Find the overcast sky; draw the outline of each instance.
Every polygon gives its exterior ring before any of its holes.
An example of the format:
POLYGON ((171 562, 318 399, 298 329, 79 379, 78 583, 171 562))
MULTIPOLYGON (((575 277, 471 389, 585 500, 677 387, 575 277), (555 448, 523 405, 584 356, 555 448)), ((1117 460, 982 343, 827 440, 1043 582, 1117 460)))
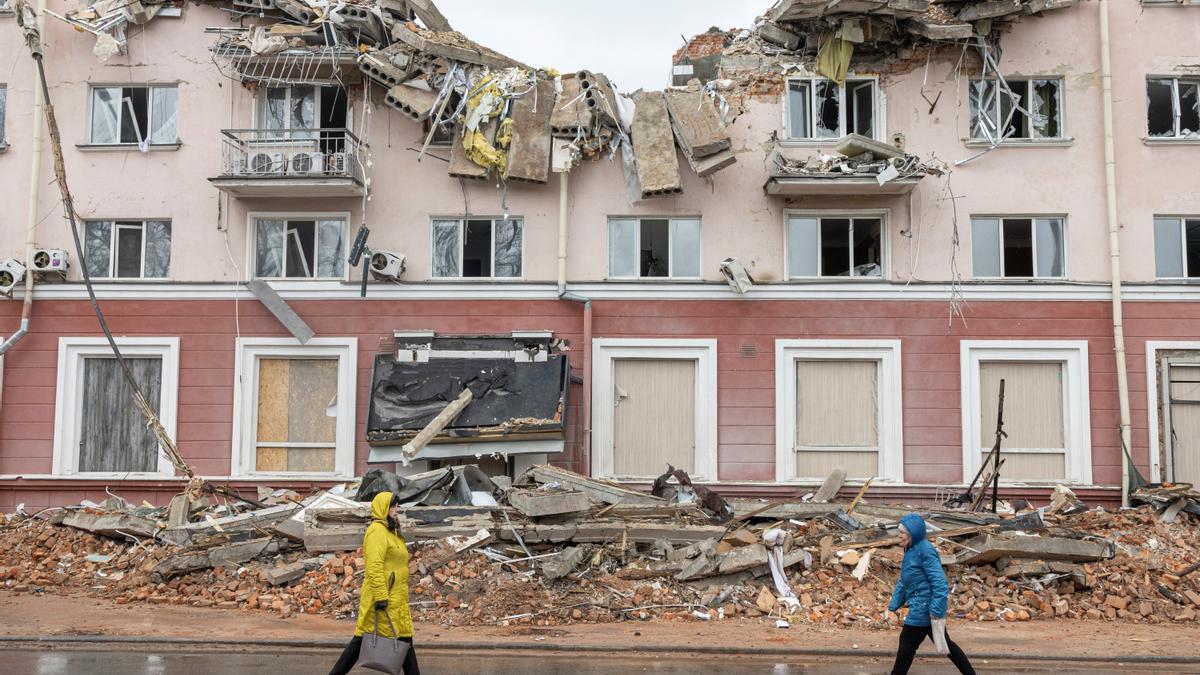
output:
POLYGON ((476 41, 533 67, 553 67, 565 73, 585 69, 605 73, 621 91, 628 92, 639 88, 660 89, 670 84, 671 54, 683 44, 683 39, 705 31, 711 26, 748 28, 755 18, 772 4, 771 0, 512 0, 503 4, 478 0, 437 0, 436 4, 456 30, 476 41))

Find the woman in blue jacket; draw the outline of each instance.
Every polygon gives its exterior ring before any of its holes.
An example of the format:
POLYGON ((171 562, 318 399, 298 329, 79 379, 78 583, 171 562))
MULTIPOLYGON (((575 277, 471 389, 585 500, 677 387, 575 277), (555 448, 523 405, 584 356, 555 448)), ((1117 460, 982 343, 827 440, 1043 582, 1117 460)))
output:
MULTIPOLYGON (((901 541, 905 548, 901 573, 888 608, 888 612, 894 612, 907 603, 909 610, 900 635, 898 651, 892 674, 903 675, 908 672, 919 645, 926 638, 933 640, 931 619, 944 619, 947 613, 948 585, 937 550, 926 539, 926 524, 919 514, 911 513, 902 517, 899 529, 901 541)), ((963 675, 974 675, 975 671, 963 651, 952 641, 947 633, 945 637, 951 660, 963 675)))

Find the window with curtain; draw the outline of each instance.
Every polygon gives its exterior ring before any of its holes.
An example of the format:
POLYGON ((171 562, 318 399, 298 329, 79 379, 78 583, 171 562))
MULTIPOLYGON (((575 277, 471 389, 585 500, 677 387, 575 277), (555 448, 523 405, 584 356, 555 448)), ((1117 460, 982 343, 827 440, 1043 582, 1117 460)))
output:
POLYGON ((344 218, 324 218, 312 219, 263 217, 255 220, 254 246, 255 276, 265 278, 312 278, 339 279, 344 277, 346 256, 345 245, 347 222, 344 218))
POLYGON ((91 90, 89 145, 131 145, 146 148, 153 145, 167 145, 178 143, 177 115, 178 89, 176 85, 115 86, 94 86, 91 90))
POLYGON ((84 249, 84 263, 90 276, 94 278, 169 278, 171 257, 171 223, 167 221, 119 221, 86 221, 85 226, 84 249))
POLYGON ((432 222, 432 276, 438 278, 518 278, 522 276, 523 222, 521 218, 506 218, 468 219, 437 219, 432 222))

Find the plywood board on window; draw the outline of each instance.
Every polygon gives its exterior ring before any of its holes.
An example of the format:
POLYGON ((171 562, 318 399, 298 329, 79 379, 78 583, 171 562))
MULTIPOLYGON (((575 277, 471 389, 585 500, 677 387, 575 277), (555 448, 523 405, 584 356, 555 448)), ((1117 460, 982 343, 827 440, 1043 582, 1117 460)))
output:
POLYGON ((288 470, 288 449, 276 447, 257 447, 256 454, 255 471, 266 472, 283 472, 288 470))
POLYGON ((280 442, 288 440, 289 366, 289 359, 271 359, 263 358, 258 361, 258 374, 257 429, 256 438, 258 442, 280 442))
POLYGON ((614 404, 613 428, 614 475, 648 477, 661 475, 669 464, 693 473, 695 454, 695 395, 696 361, 685 359, 613 359, 614 404))
POLYGON ((801 360, 796 362, 797 396, 796 442, 798 446, 870 448, 879 448, 878 409, 878 361, 801 360))
POLYGON ((1008 435, 1003 446, 1010 448, 1065 448, 1064 403, 1063 379, 1065 364, 1057 361, 1039 362, 986 361, 980 363, 981 445, 990 449, 995 434, 999 381, 1005 379, 1004 430, 1008 435))
POLYGON ((287 471, 294 472, 308 472, 331 473, 335 471, 335 461, 336 453, 334 448, 287 448, 287 471))
POLYGON ((826 476, 835 469, 845 470, 847 480, 863 480, 879 475, 878 452, 858 451, 828 451, 800 450, 796 453, 796 478, 814 478, 826 476))
POLYGON ((1172 402, 1170 411, 1172 464, 1173 472, 1171 479, 1176 482, 1188 482, 1200 485, 1200 404, 1193 401, 1200 401, 1200 367, 1176 365, 1172 364, 1169 369, 1171 381, 1170 394, 1172 402))
POLYGON ((289 366, 286 441, 296 443, 335 443, 337 417, 328 415, 331 404, 336 407, 338 362, 334 359, 289 359, 289 366))
MULTIPOLYGON (((1001 480, 1008 481, 1044 481, 1065 479, 1065 453, 1036 453, 1004 452, 1002 447, 1001 456, 1004 460, 1004 464, 1001 468, 1001 480)), ((986 460, 986 452, 982 457, 986 460)), ((990 470, 985 469, 985 474, 990 470)))

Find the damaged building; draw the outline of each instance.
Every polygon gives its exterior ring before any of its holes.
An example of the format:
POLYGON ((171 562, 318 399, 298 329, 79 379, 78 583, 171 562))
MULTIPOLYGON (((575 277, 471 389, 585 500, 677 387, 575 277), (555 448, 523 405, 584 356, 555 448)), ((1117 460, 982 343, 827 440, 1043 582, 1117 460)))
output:
POLYGON ((166 1, 37 7, 0 3, 0 108, 0 171, 10 197, 0 215, 0 354, 0 509, 104 498, 104 487, 120 479, 124 496, 163 504, 185 480, 131 401, 134 381, 194 473, 235 489, 327 487, 378 467, 409 474, 470 462, 512 477, 543 463, 644 489, 670 465, 732 497, 787 495, 842 468, 849 482, 898 499, 929 497, 977 478, 994 439, 1000 382, 1005 382, 1003 494, 1043 500, 1060 483, 1091 503, 1120 503, 1128 474, 1178 482, 1200 482, 1200 340, 1200 196, 1193 186, 1200 131, 1199 5, 1168 0, 778 0, 751 26, 696 35, 673 57, 673 78, 657 91, 627 91, 596 67, 569 73, 514 59, 461 32, 429 0, 349 0, 336 6, 305 0, 166 1), (65 224, 36 66, 22 32, 38 33, 82 247, 65 224), (93 312, 84 270, 130 373, 120 368, 93 312))

